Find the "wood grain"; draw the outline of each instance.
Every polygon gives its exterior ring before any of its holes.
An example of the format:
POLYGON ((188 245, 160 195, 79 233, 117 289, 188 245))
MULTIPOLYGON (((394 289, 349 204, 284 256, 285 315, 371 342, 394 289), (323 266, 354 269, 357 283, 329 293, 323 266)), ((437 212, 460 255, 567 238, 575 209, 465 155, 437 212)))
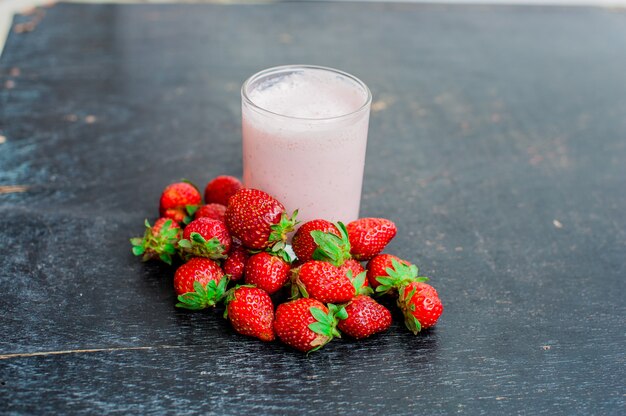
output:
MULTIPOLYGON (((616 415, 625 413, 626 276, 626 13, 599 8, 505 7, 393 4, 279 3, 268 5, 57 5, 49 9, 31 32, 10 33, 0 65, 0 129, 0 185, 29 184, 29 191, 0 193, 0 412, 17 414, 130 413, 281 414, 441 414, 616 415), (307 357, 275 343, 265 344, 234 334, 218 309, 195 314, 175 309, 171 267, 140 262, 130 254, 129 238, 142 233, 143 218, 154 219, 163 186, 184 177, 202 185, 218 174, 241 175, 239 86, 247 76, 266 67, 289 63, 311 63, 339 68, 361 77, 373 91, 376 112, 372 112, 361 215, 391 217, 401 228, 387 251, 417 263, 441 294, 446 308, 437 328, 414 337, 403 329, 397 311, 388 333, 360 342, 342 339, 307 357)), ((29 21, 27 16, 16 16, 15 25, 29 21)))

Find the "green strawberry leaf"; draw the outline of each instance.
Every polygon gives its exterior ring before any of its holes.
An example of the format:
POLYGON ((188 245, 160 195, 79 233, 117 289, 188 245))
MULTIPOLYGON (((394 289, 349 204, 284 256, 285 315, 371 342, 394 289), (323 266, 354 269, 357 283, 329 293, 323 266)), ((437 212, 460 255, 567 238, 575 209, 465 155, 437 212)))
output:
POLYGON ((389 292, 392 288, 391 286, 387 285, 379 285, 375 290, 375 292, 383 294, 384 293, 389 292))
POLYGON ((323 335, 330 335, 329 332, 330 332, 328 326, 323 324, 319 322, 314 322, 308 326, 309 329, 318 334, 323 335))
POLYGON ((161 228, 160 233, 162 233, 165 231, 171 230, 173 229, 172 226, 173 221, 171 219, 167 219, 163 224, 163 225, 161 228))
POLYGON ((320 309, 315 307, 311 307, 309 310, 312 315, 318 322, 323 323, 328 325, 332 322, 332 318, 326 313, 324 311, 320 309))
POLYGON ((343 223, 339 222, 335 225, 339 231, 341 236, 338 236, 333 233, 316 230, 311 231, 310 234, 317 246, 312 256, 314 260, 327 261, 338 267, 345 263, 346 260, 351 259, 349 238, 347 236, 347 232, 343 223))
POLYGON ((172 255, 176 253, 176 252, 175 248, 173 244, 168 243, 164 245, 163 250, 165 253, 170 254, 172 255))
POLYGON ((205 244, 206 242, 205 238, 200 234, 196 232, 192 232, 190 236, 191 237, 191 241, 194 242, 201 244, 205 244))
POLYGON ((169 265, 172 265, 172 260, 170 255, 166 253, 163 253, 159 255, 159 258, 164 262, 169 265))
POLYGON ((184 239, 183 239, 178 242, 178 246, 184 249, 190 249, 192 246, 191 241, 184 239))
POLYGON ((345 307, 342 306, 342 307, 338 309, 338 310, 335 314, 336 317, 341 320, 344 320, 348 318, 348 314, 345 308, 345 307))
POLYGON ((393 285, 395 281, 392 278, 384 276, 378 276, 377 278, 376 276, 376 281, 383 285, 387 285, 389 286, 393 285))
POLYGON ((198 310, 206 308, 206 304, 202 296, 195 292, 190 292, 177 296, 177 298, 180 301, 174 306, 178 307, 193 310, 198 310))
POLYGON ((139 245, 135 245, 132 247, 132 251, 135 256, 139 256, 142 255, 145 251, 145 247, 139 245))
POLYGON ((199 208, 199 205, 186 205, 186 210, 188 214, 188 215, 193 217, 195 213, 199 208))
POLYGON ((412 316, 406 316, 405 321, 405 325, 413 334, 417 335, 421 330, 421 323, 415 317, 411 315, 412 316))

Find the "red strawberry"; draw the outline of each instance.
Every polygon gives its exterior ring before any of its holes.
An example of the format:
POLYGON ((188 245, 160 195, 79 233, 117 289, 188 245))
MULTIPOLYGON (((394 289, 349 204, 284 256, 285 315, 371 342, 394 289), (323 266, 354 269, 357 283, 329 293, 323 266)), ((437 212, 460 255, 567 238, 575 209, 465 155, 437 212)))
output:
POLYGON ((232 281, 238 281, 244 276, 245 266, 247 261, 249 257, 248 253, 242 246, 238 245, 234 245, 231 250, 229 254, 227 259, 223 263, 223 269, 225 273, 229 275, 232 281))
POLYGON ((289 279, 290 265, 281 258, 266 252, 261 252, 251 256, 246 263, 245 274, 245 280, 246 284, 254 285, 270 294, 274 293, 284 286, 289 279))
POLYGON ((220 221, 204 217, 201 217, 189 223, 185 228, 183 234, 183 240, 179 241, 179 246, 182 250, 185 257, 197 256, 198 257, 207 257, 213 259, 219 259, 224 258, 230 249, 232 243, 230 235, 224 223, 220 221))
POLYGON ((209 204, 203 205, 196 210, 194 214, 194 218, 196 219, 204 217, 225 222, 225 213, 226 207, 223 205, 215 203, 211 203, 209 204))
POLYGON ((324 303, 341 303, 348 302, 361 291, 365 280, 365 272, 357 276, 353 276, 350 269, 348 273, 340 268, 335 266, 327 262, 314 260, 305 263, 294 271, 292 290, 292 295, 297 296, 297 289, 305 297, 313 298, 324 303))
POLYGON ((284 206, 270 195, 260 190, 243 188, 230 198, 225 214, 226 224, 231 233, 240 240, 245 247, 256 250, 262 250, 279 243, 282 249, 287 238, 287 234, 293 230, 296 223, 295 218, 297 210, 290 219, 284 211, 284 206))
POLYGON ((431 286, 425 283, 419 282, 411 282, 399 289, 398 305, 401 309, 405 317, 405 324, 409 330, 416 334, 422 329, 426 329, 435 325, 443 310, 442 304, 435 289, 431 286))
POLYGON ((268 294, 263 290, 258 288, 245 286, 241 286, 235 288, 229 292, 225 301, 227 306, 224 315, 228 317, 235 331, 243 335, 255 337, 265 341, 273 341, 275 337, 273 329, 274 315, 274 309, 272 301, 268 294))
POLYGON ((387 268, 393 268, 392 260, 395 260, 407 266, 411 266, 409 262, 402 260, 396 256, 389 254, 380 254, 375 256, 368 262, 367 267, 367 276, 369 283, 374 290, 381 284, 376 280, 379 277, 389 277, 387 270, 387 268))
POLYGON ((341 236, 336 226, 330 222, 322 219, 317 219, 303 223, 292 238, 292 247, 299 261, 304 262, 313 260, 313 254, 318 247, 318 246, 311 234, 311 231, 320 231, 326 233, 331 233, 339 237, 341 236))
POLYGON ((338 307, 332 304, 327 307, 322 303, 313 299, 302 298, 281 304, 277 307, 274 325, 275 333, 281 341, 291 347, 303 352, 315 351, 331 341, 333 337, 340 337, 340 333, 336 328, 338 319, 345 319, 347 316, 343 307, 338 307))
POLYGON ((361 261, 368 260, 380 253, 396 234, 397 229, 394 223, 388 219, 380 218, 362 218, 348 224, 347 229, 351 247, 351 253, 354 258, 361 261))
POLYGON ((169 218, 159 218, 152 227, 146 219, 145 224, 146 229, 143 237, 138 237, 130 239, 132 246, 132 252, 137 256, 142 256, 142 260, 146 261, 150 259, 159 259, 171 265, 172 261, 171 256, 176 252, 175 248, 182 235, 182 231, 179 225, 169 218))
POLYGON ((338 324, 339 329, 344 333, 354 338, 359 339, 368 337, 376 333, 385 331, 390 327, 392 320, 391 314, 389 310, 368 296, 361 295, 354 298, 345 308, 348 316, 345 320, 341 320, 338 324))
POLYGON ((187 216, 187 206, 193 206, 200 205, 202 201, 200 193, 195 186, 186 182, 179 182, 167 186, 160 197, 160 203, 159 212, 162 217, 170 218, 179 223, 183 222, 187 216))
POLYGON ((179 303, 175 306, 195 310, 213 306, 224 297, 226 287, 228 283, 228 278, 224 276, 222 269, 214 261, 204 258, 193 258, 186 263, 180 266, 177 270, 174 277, 174 288, 178 296, 179 303))
POLYGON ((226 206, 230 197, 243 187, 242 183, 236 178, 232 176, 218 176, 208 183, 205 189, 204 196, 206 204, 213 203, 220 204, 226 206))

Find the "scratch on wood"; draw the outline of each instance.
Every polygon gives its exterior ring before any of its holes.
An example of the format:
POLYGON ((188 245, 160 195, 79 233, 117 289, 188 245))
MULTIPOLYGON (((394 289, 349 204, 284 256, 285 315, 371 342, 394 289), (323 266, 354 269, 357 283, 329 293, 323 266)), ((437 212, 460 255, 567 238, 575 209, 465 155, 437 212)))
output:
POLYGON ((0 355, 0 360, 15 358, 33 357, 42 356, 74 354, 93 353, 106 352, 129 351, 146 350, 167 349, 182 348, 181 346, 165 345, 158 346, 125 347, 100 348, 88 349, 61 350, 57 351, 46 351, 27 353, 18 353, 4 354, 0 355))
POLYGON ((489 268, 494 272, 496 271, 496 266, 495 262, 493 258, 485 246, 485 241, 482 235, 477 231, 473 231, 477 239, 477 245, 476 252, 482 255, 489 268))
POLYGON ((0 186, 0 194, 19 193, 29 191, 27 190, 31 187, 30 186, 24 185, 8 185, 4 186, 0 186))

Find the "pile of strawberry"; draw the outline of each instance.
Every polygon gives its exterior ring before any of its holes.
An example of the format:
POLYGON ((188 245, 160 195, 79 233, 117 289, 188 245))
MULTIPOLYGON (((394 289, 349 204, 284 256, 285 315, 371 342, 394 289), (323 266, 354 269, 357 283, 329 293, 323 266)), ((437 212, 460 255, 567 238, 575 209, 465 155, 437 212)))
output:
POLYGON ((397 232, 394 222, 381 218, 361 218, 346 225, 319 219, 303 223, 292 237, 292 253, 287 245, 288 237, 295 231, 297 211, 289 215, 281 203, 263 191, 245 188, 238 179, 230 176, 219 176, 207 184, 204 194, 204 206, 199 190, 189 182, 175 183, 164 189, 160 201, 160 218, 151 226, 146 219, 144 236, 131 239, 133 253, 144 260, 159 259, 171 265, 174 256, 179 256, 183 263, 176 270, 173 283, 179 301, 176 306, 193 310, 198 310, 224 303, 225 313, 236 332, 272 342, 276 337, 285 344, 304 352, 317 350, 342 333, 358 340, 388 329, 392 321, 391 312, 371 296, 394 296, 408 328, 415 334, 434 325, 444 309, 435 289, 424 282, 429 278, 418 276, 417 266, 390 254, 380 254, 397 232))

